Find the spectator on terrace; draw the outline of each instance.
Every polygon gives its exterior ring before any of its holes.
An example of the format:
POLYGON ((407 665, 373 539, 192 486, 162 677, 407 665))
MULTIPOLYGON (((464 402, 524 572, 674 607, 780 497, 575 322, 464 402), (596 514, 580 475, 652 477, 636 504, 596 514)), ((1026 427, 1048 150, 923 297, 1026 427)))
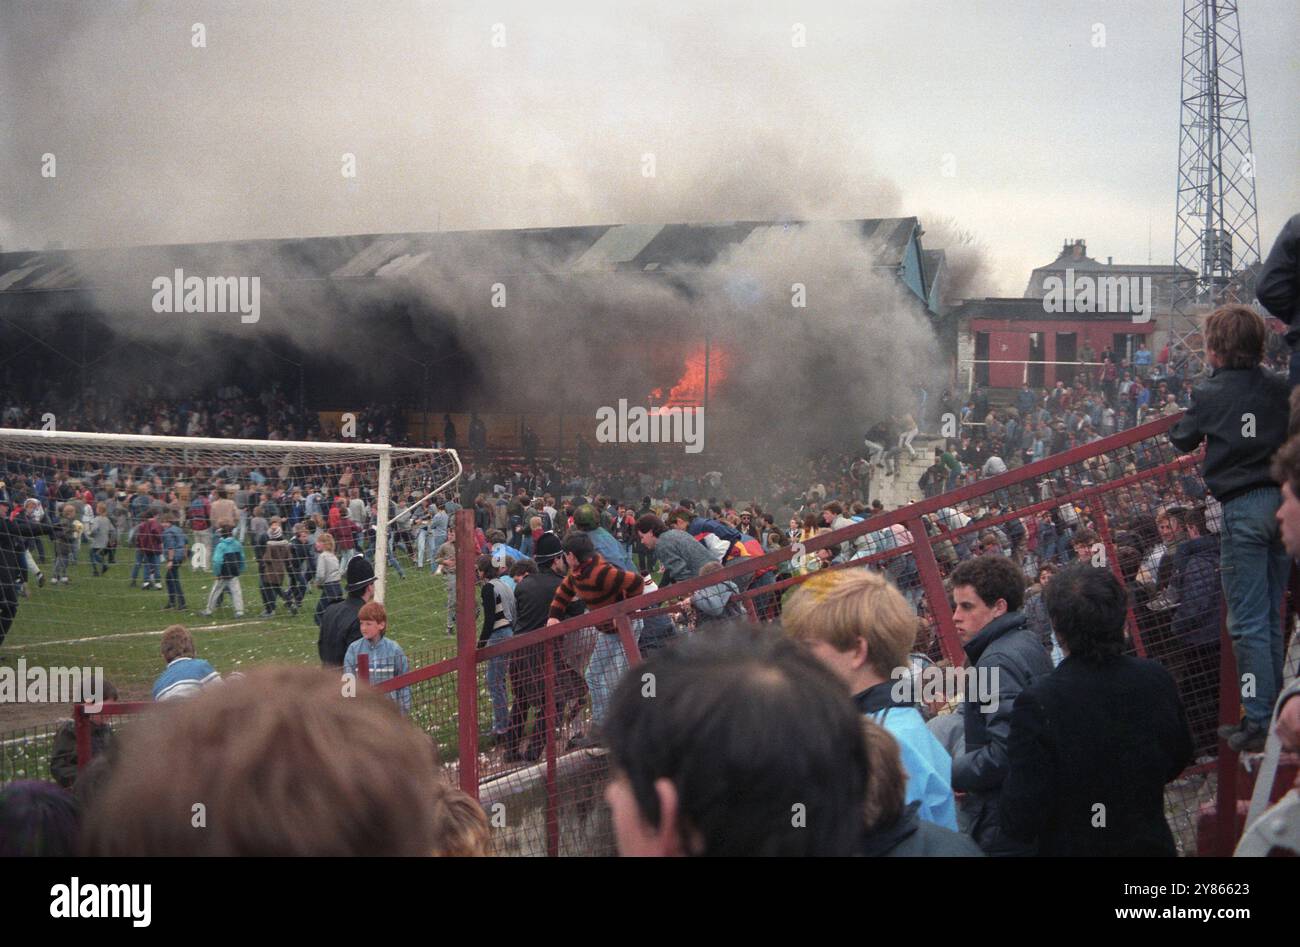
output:
POLYGON ((613 777, 606 790, 619 851, 624 855, 718 855, 747 856, 852 855, 862 851, 868 779, 867 751, 861 721, 840 682, 812 656, 770 629, 738 625, 721 627, 653 654, 619 686, 611 706, 606 728, 613 777), (656 696, 651 701, 642 696, 642 675, 653 675, 656 696))
POLYGON ((71 857, 77 855, 81 824, 81 814, 75 799, 66 789, 44 781, 20 780, 0 788, 0 857, 71 857))
POLYGON ((1267 330, 1261 318, 1249 307, 1233 304, 1218 308, 1207 320, 1205 333, 1206 357, 1213 370, 1210 378, 1193 388, 1190 408, 1168 434, 1177 448, 1190 452, 1206 441, 1203 476, 1210 491, 1223 508, 1221 536, 1222 578, 1228 606, 1228 623, 1240 677, 1255 684, 1243 701, 1245 714, 1239 725, 1221 727, 1220 734, 1234 752, 1261 750, 1283 676, 1283 637, 1281 603, 1290 565, 1280 537, 1276 516, 1282 497, 1268 470, 1270 461, 1286 437, 1289 389, 1286 381, 1261 368, 1267 330))
POLYGON ((1028 685, 1015 700, 1007 752, 1007 774, 1002 788, 1001 825, 1007 836, 1036 845, 1040 856, 1174 856, 1177 848, 1165 818, 1164 787, 1192 763, 1192 739, 1173 679, 1158 663, 1123 655, 1127 603, 1125 590, 1109 570, 1078 561, 1065 568, 1045 592, 1049 614, 1065 657, 1055 672, 1028 685))
POLYGON ((964 752, 953 760, 952 789, 965 794, 962 804, 971 835, 986 854, 1002 856, 1033 854, 1033 845, 1005 836, 999 816, 1002 789, 1007 771, 1007 747, 1011 715, 1019 694, 1026 686, 1052 672, 1051 662, 1021 611, 1025 578, 1009 557, 981 556, 961 563, 950 578, 955 608, 953 620, 974 674, 975 687, 969 687, 963 698, 964 752))
POLYGON ((870 857, 980 857, 984 854, 968 836, 925 819, 919 813, 921 803, 915 800, 908 802, 905 791, 910 778, 902 762, 899 741, 884 727, 869 719, 864 722, 870 774, 865 811, 866 839, 861 854, 870 857))
POLYGON ((135 722, 122 739, 120 758, 86 814, 85 837, 87 854, 117 856, 427 856, 452 845, 455 838, 442 835, 448 824, 438 817, 439 800, 450 790, 437 773, 436 749, 426 734, 404 720, 386 697, 366 687, 344 697, 337 675, 303 667, 273 666, 255 669, 239 680, 158 710, 135 722), (197 830, 192 823, 194 803, 206 806, 207 826, 197 830), (257 779, 249 779, 249 760, 257 760, 257 779))
POLYGON ((898 742, 906 775, 906 803, 916 803, 918 817, 956 831, 957 823, 951 780, 952 759, 927 728, 919 708, 923 694, 917 693, 907 660, 917 634, 917 617, 900 593, 880 573, 864 570, 830 572, 813 578, 795 591, 783 606, 782 621, 789 636, 803 644, 846 685, 860 711, 885 728, 898 742))

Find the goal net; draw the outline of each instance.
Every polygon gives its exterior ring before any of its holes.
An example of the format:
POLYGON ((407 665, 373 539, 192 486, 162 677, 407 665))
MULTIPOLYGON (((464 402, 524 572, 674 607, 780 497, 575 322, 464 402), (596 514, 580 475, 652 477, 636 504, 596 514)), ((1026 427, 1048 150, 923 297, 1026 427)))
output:
POLYGON ((402 646, 413 666, 454 652, 454 638, 447 636, 449 577, 437 571, 437 548, 448 539, 451 518, 443 503, 452 497, 462 467, 455 451, 368 444, 235 440, 0 429, 0 499, 8 500, 9 533, 34 533, 19 543, 0 575, 10 597, 10 628, 0 648, 0 663, 101 668, 125 698, 148 698, 151 683, 165 667, 159 647, 163 629, 181 623, 193 633, 197 653, 223 674, 264 661, 317 661, 317 616, 324 604, 345 593, 347 561, 361 555, 373 563, 377 597, 388 609, 387 636, 402 646), (339 581, 329 582, 330 554, 338 561, 339 581))

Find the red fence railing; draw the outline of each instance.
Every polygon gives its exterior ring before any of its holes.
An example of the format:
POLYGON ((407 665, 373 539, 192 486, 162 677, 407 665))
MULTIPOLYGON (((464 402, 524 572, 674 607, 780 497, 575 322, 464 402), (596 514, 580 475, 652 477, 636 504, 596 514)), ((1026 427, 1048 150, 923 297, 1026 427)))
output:
MULTIPOLYGON (((1239 802, 1249 796, 1249 781, 1234 755, 1213 734, 1215 724, 1235 722, 1240 712, 1231 647, 1221 620, 1218 648, 1192 646, 1175 632, 1177 613, 1162 596, 1161 575, 1141 568, 1160 551, 1154 519, 1170 502, 1204 492, 1195 459, 1178 454, 1164 434, 1177 418, 1164 418, 840 530, 807 537, 802 543, 728 565, 723 570, 480 648, 475 618, 477 589, 472 581, 457 582, 457 654, 378 684, 381 692, 410 688, 413 719, 431 735, 462 788, 481 800, 493 826, 497 852, 516 854, 600 854, 612 851, 612 834, 601 798, 608 775, 606 754, 589 740, 614 682, 647 651, 718 618, 717 603, 727 598, 724 611, 766 621, 779 618, 782 596, 821 570, 872 567, 884 571, 918 611, 918 652, 958 667, 964 660, 944 580, 960 560, 995 546, 1033 576, 1044 563, 1060 564, 1071 557, 1070 539, 1085 525, 1096 530, 1109 567, 1132 591, 1128 627, 1132 652, 1165 663, 1193 714, 1200 749, 1197 762, 1167 789, 1167 815, 1183 854, 1230 854, 1240 830, 1239 802)), ((472 512, 461 510, 454 521, 457 575, 475 574, 472 512)), ((88 714, 78 707, 78 740, 83 762, 89 755, 88 714)), ((149 705, 105 705, 104 714, 130 713, 149 705)), ((1205 595, 1222 606, 1217 590, 1201 589, 1205 595)))

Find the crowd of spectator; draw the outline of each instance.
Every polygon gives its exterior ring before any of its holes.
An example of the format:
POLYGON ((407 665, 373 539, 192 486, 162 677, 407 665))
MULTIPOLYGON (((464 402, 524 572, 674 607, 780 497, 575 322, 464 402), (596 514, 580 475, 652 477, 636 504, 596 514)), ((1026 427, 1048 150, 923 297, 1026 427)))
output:
MULTIPOLYGON (((348 595, 320 610, 322 664, 351 673, 360 652, 396 658, 365 553, 404 556, 437 572, 456 560, 450 522, 459 507, 472 508, 482 648, 798 543, 787 562, 698 589, 631 623, 644 661, 631 676, 621 638, 602 627, 551 653, 529 646, 487 662, 492 733, 506 763, 534 761, 549 738, 547 716, 567 727, 586 703, 590 728, 567 745, 606 748, 612 772, 606 790, 618 850, 629 855, 1175 855, 1178 847, 1165 815, 1165 788, 1216 746, 1235 752, 1261 751, 1270 732, 1293 750, 1300 747, 1300 687, 1285 684, 1282 589, 1300 545, 1300 419, 1286 382, 1265 368, 1265 323, 1249 308, 1230 304, 1208 318, 1205 343, 1213 373, 1192 387, 1160 372, 1160 356, 1136 360, 1138 381, 1103 354, 1100 376, 993 409, 978 391, 961 413, 968 431, 935 452, 942 485, 985 477, 1141 422, 1153 412, 1182 413, 1164 440, 1096 454, 1035 484, 995 490, 921 519, 950 603, 960 655, 941 649, 914 555, 892 554, 921 540, 865 502, 860 483, 894 471, 918 430, 868 432, 869 457, 805 459, 760 499, 732 500, 722 471, 668 476, 552 465, 467 467, 458 497, 431 497, 400 517, 382 553, 364 538, 375 517, 372 483, 314 484, 245 470, 183 490, 148 471, 57 472, 42 493, 21 470, 2 500, 39 525, 47 505, 105 504, 130 524, 146 583, 165 543, 149 524, 161 518, 218 534, 212 568, 230 532, 251 533, 264 577, 273 527, 314 535, 317 573, 348 595), (1251 684, 1239 722, 1218 727, 1219 610, 1225 605, 1236 670, 1251 684), (932 702, 911 696, 944 661, 966 664, 965 686, 932 702), (1093 504, 1075 493, 1161 466, 1162 474, 1105 491, 1093 504), (765 626, 736 617, 739 597, 749 596, 765 626), (799 575, 805 580, 784 593, 764 588, 799 575)), ((456 818, 429 739, 406 720, 410 694, 341 699, 336 675, 272 667, 217 686, 179 629, 164 636, 165 683, 181 692, 74 781, 81 803, 49 786, 10 785, 0 797, 0 822, 15 853, 192 854, 422 854, 452 851, 454 839, 488 837, 483 814, 461 798, 456 818), (201 834, 188 830, 191 799, 250 816, 201 834), (315 772, 308 799, 278 793, 301 780, 247 777, 249 761, 284 772, 315 772), (369 803, 363 832, 341 799, 369 803)), ((41 532, 59 539, 52 524, 13 534, 28 544, 41 532)), ((420 491, 407 483, 389 513, 420 491)))

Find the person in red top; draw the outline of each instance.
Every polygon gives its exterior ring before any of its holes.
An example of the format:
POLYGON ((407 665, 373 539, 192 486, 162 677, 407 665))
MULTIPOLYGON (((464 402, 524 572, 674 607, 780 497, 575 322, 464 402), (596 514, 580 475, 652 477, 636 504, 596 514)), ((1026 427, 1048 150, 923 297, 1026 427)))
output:
POLYGON ((356 555, 357 538, 361 531, 360 527, 348 517, 333 515, 338 511, 336 507, 330 513, 333 522, 328 529, 329 534, 334 537, 341 567, 346 567, 347 562, 356 555))
MULTIPOLYGON (((136 546, 143 559, 143 574, 142 589, 149 589, 151 574, 153 578, 153 588, 162 590, 159 568, 160 556, 162 549, 162 528, 158 522, 158 514, 156 510, 150 510, 145 519, 136 529, 136 546)), ((134 587, 134 577, 130 584, 134 587)))
MULTIPOLYGON (((596 552, 589 534, 576 529, 565 537, 562 547, 568 572, 552 599, 547 626, 559 623, 576 596, 590 611, 642 594, 644 581, 638 573, 624 570, 612 565, 596 552)), ((593 730, 581 745, 597 745, 600 739, 597 729, 604 718, 614 687, 628 667, 627 657, 611 622, 596 645, 584 675, 591 697, 593 730)))

